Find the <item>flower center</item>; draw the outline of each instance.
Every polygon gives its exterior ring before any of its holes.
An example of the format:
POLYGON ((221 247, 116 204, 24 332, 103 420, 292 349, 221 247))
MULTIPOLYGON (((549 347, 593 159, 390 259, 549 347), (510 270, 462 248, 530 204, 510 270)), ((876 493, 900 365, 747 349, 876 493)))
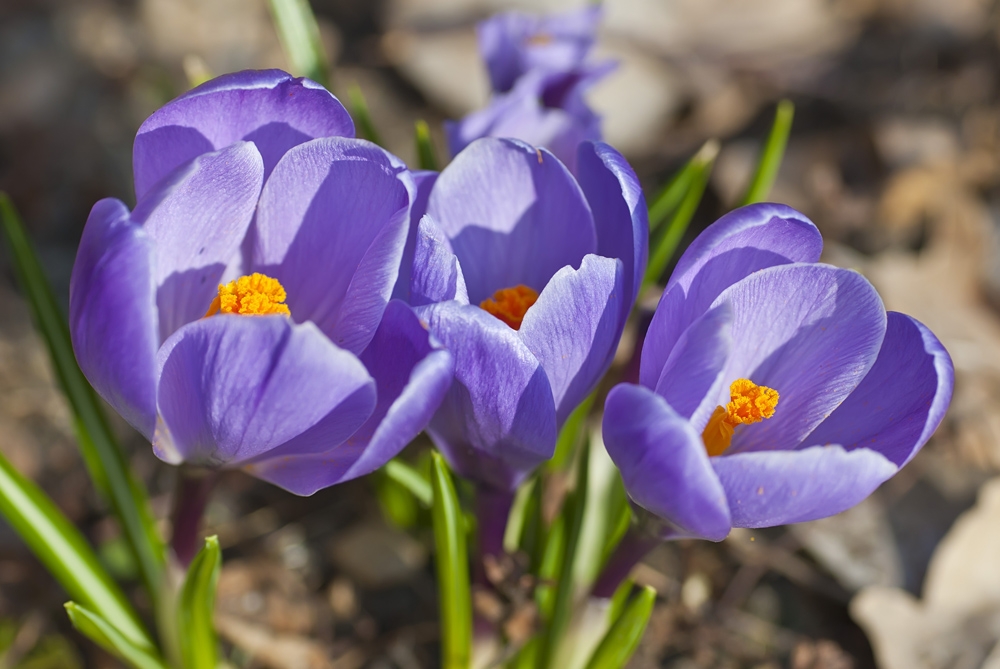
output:
POLYGON ((492 297, 482 301, 479 306, 484 310, 502 321, 512 328, 518 330, 528 309, 538 300, 538 293, 531 288, 522 284, 513 287, 497 290, 492 297))
POLYGON ((290 316, 290 309, 285 305, 286 291, 278 280, 260 273, 255 273, 239 278, 226 284, 219 284, 218 296, 214 299, 205 315, 207 317, 218 314, 259 315, 279 314, 290 316))
POLYGON ((758 386, 748 379, 739 378, 730 385, 730 402, 724 407, 719 405, 713 413, 702 435, 709 456, 722 455, 730 446, 735 427, 740 424, 751 424, 773 417, 780 396, 777 391, 766 386, 758 386))

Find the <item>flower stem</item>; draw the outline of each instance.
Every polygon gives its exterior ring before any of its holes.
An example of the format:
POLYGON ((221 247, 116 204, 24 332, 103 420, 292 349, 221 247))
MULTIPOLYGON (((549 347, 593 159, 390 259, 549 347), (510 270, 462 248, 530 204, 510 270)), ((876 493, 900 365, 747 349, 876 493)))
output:
POLYGON ((503 555, 503 540, 514 496, 511 492, 484 486, 477 488, 476 497, 476 512, 478 524, 478 549, 480 560, 487 555, 498 556, 503 555))
POLYGON ((180 466, 178 470, 172 514, 172 533, 171 544, 175 556, 179 564, 186 569, 199 549, 199 531, 202 517, 218 475, 215 471, 188 466, 180 466))
POLYGON ((634 526, 629 529, 611 555, 594 585, 591 592, 592 596, 598 598, 609 598, 613 595, 620 584, 627 578, 633 567, 641 561, 646 555, 662 541, 662 540, 634 526))

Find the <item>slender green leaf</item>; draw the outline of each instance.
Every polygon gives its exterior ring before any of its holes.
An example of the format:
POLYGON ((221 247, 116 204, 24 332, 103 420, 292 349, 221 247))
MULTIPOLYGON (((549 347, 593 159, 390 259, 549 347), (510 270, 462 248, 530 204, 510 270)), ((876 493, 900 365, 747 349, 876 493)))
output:
POLYGON ((385 474, 390 478, 406 488, 425 507, 430 508, 433 503, 433 491, 430 482, 416 469, 397 458, 388 462, 384 467, 385 474))
POLYGON ((651 236, 669 216, 675 212, 691 185, 695 171, 694 160, 689 160, 663 187, 654 199, 648 210, 649 228, 651 236))
POLYGON ((537 478, 533 477, 519 486, 516 492, 512 503, 504 533, 503 544, 504 551, 511 554, 515 553, 520 547, 525 528, 528 523, 527 515, 530 510, 532 496, 535 488, 539 483, 537 478))
POLYGON ((189 568, 180 595, 178 614, 178 625, 183 658, 186 669, 216 669, 218 662, 218 643, 213 622, 213 616, 216 588, 221 566, 221 552, 217 535, 206 538, 204 547, 197 553, 189 568))
POLYGON ((351 114, 356 124, 359 137, 366 139, 380 146, 384 146, 380 136, 372 120, 367 102, 359 86, 355 84, 349 89, 349 99, 351 114))
POLYGON ((151 650, 153 645, 137 616, 116 584, 101 566, 97 557, 80 532, 63 514, 49 497, 35 484, 16 471, 0 453, 0 512, 41 562, 72 598, 84 603, 88 608, 99 613, 112 624, 133 644, 151 650))
POLYGON ((618 587, 613 594, 610 600, 607 615, 609 627, 616 622, 623 612, 633 589, 635 583, 630 579, 625 579, 618 587))
POLYGON ((164 548, 149 508, 147 494, 142 484, 130 473, 93 390, 80 370, 73 351, 67 324, 10 199, 5 193, 0 193, 0 220, 21 286, 32 311, 37 326, 47 346, 56 375, 72 409, 76 432, 85 464, 96 487, 111 504, 138 565, 150 596, 156 602, 159 596, 164 560, 164 548))
POLYGON ((543 620, 547 621, 551 620, 555 604, 556 584, 565 553, 566 545, 566 515, 560 514, 554 521, 548 533, 537 572, 539 583, 535 590, 535 600, 543 620))
POLYGON ((537 669, 549 669, 554 658, 557 645, 572 615, 573 600, 575 592, 574 563, 577 557, 577 548, 583 525, 588 489, 590 460, 588 442, 584 442, 579 457, 576 487, 568 497, 560 514, 565 518, 565 547, 558 575, 551 615, 541 640, 536 665, 537 669))
POLYGON ((432 463, 432 484, 434 496, 432 513, 436 552, 436 564, 440 598, 442 638, 442 669, 468 669, 471 659, 472 625, 470 582, 465 522, 449 470, 442 456, 434 451, 432 463))
POLYGON ((560 471, 566 469, 572 462, 577 448, 582 440, 586 425, 586 420, 595 401, 597 393, 596 389, 586 397, 570 414, 559 433, 553 457, 546 464, 548 471, 560 471))
POLYGON ((677 208, 666 227, 658 236, 657 240, 651 244, 651 251, 643 286, 655 283, 663 273, 673 256, 701 200, 709 178, 714 162, 719 150, 719 143, 713 139, 705 144, 691 160, 692 175, 690 184, 677 208))
POLYGON ((416 144, 419 168, 423 170, 438 170, 438 161, 428 125, 424 120, 417 120, 415 126, 415 140, 416 144))
POLYGON ((118 657, 136 669, 166 669, 165 662, 149 649, 136 646, 115 627, 99 615, 74 602, 68 602, 64 606, 75 629, 109 652, 118 657))
POLYGON ((773 124, 754 175, 746 192, 738 206, 742 206, 763 201, 767 199, 783 159, 794 116, 794 104, 789 100, 785 99, 778 103, 773 124))
POLYGON ((610 628, 587 665, 587 669, 619 669, 627 663, 637 648, 651 616, 657 592, 651 587, 646 586, 640 592, 627 606, 610 628))
POLYGON ((308 0, 270 0, 269 4, 280 41, 295 74, 307 77, 325 86, 329 86, 329 65, 322 43, 318 26, 308 0))

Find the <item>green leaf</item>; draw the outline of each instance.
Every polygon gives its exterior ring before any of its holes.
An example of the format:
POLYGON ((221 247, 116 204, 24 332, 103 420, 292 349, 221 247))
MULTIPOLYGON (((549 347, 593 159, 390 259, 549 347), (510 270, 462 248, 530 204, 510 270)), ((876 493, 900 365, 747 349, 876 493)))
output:
POLYGON ((657 240, 651 243, 651 251, 643 285, 647 286, 656 282, 669 264, 701 200, 709 178, 714 162, 719 150, 719 143, 711 139, 698 152, 684 169, 691 169, 691 180, 677 208, 666 227, 658 236, 657 240))
POLYGON ((101 566, 97 557, 80 532, 63 514, 49 497, 35 484, 18 473, 0 453, 0 511, 12 527, 70 596, 98 613, 118 629, 123 636, 136 646, 152 650, 153 644, 122 592, 101 566))
POLYGON ((773 124, 756 170, 745 194, 737 206, 742 206, 763 201, 767 199, 783 159, 794 116, 794 104, 789 100, 785 99, 778 103, 773 124))
POLYGON ((417 120, 415 126, 415 138, 418 160, 418 165, 420 169, 437 171, 439 169, 435 149, 430 135, 430 131, 427 123, 423 120, 417 120))
POLYGON ((213 622, 213 617, 216 587, 221 567, 221 552, 217 535, 206 538, 204 547, 200 550, 191 563, 181 590, 178 609, 178 625, 182 654, 186 669, 216 669, 218 662, 218 643, 213 622))
POLYGON ((676 211, 684 196, 690 188, 693 179, 695 168, 693 160, 689 160, 663 187, 648 209, 649 228, 651 236, 670 215, 676 211))
POLYGON ((416 469, 397 458, 388 462, 384 467, 384 471, 387 476, 407 489, 425 507, 430 508, 433 503, 433 490, 430 482, 416 469))
POLYGON ((555 603, 556 583, 565 554, 566 542, 566 515, 560 514, 553 522, 545 541, 545 545, 537 571, 539 583, 535 590, 535 600, 543 620, 551 620, 555 603))
POLYGON ((540 485, 536 476, 519 485, 515 493, 514 499, 509 513, 503 539, 503 547, 505 552, 513 554, 520 548, 525 529, 528 523, 528 514, 531 509, 531 503, 535 486, 540 485))
POLYGON ((471 659, 472 625, 470 582, 465 522, 449 470, 442 456, 435 451, 432 456, 432 472, 431 481, 434 495, 432 513, 436 552, 436 563, 441 613, 442 643, 442 669, 468 669, 471 659))
POLYGON ((565 546, 559 568, 551 614, 541 640, 536 665, 537 669, 548 669, 552 663, 558 643, 571 617, 575 591, 574 564, 577 557, 577 548, 583 524, 588 491, 590 456, 588 442, 584 443, 579 455, 576 487, 567 499, 560 514, 565 520, 565 546))
POLYGON ((635 583, 630 579, 625 579, 618 587, 613 594, 610 600, 607 615, 607 619, 609 626, 614 624, 619 618, 623 612, 633 589, 635 583))
POLYGON ((584 399, 570 414, 559 433, 553 457, 546 464, 547 471, 558 471, 566 469, 572 462, 577 448, 581 442, 586 424, 586 420, 596 399, 597 391, 595 390, 584 399))
POLYGON ((619 669, 627 663, 637 648, 651 616, 657 592, 651 587, 646 586, 640 592, 627 606, 605 635, 588 664, 586 669, 619 669))
POLYGON ((349 99, 351 115, 356 124, 359 137, 367 140, 384 147, 382 140, 372 121, 367 102, 359 86, 355 84, 349 89, 349 99))
POLYGON ((121 634, 118 629, 96 613, 74 602, 68 602, 64 606, 75 629, 92 640, 106 650, 137 669, 166 669, 164 662, 150 649, 136 646, 121 634))
POLYGON ((329 86, 329 65, 322 43, 318 26, 308 0, 270 0, 269 4, 281 44, 287 56, 294 74, 307 77, 325 86, 329 86))
POLYGON ((33 314, 35 322, 45 342, 57 377, 73 412, 75 429, 83 458, 95 486, 111 504, 138 565, 149 594, 155 603, 158 599, 164 561, 164 547, 155 525, 144 486, 130 473, 93 390, 80 370, 73 351, 67 324, 10 199, 5 193, 0 192, 0 220, 21 286, 33 314))

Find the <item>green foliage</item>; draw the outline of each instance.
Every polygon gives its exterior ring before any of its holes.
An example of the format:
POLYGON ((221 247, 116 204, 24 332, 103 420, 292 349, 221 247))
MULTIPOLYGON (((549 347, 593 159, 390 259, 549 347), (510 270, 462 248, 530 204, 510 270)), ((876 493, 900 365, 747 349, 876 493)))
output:
POLYGON ((113 625, 96 613, 74 602, 68 602, 65 607, 74 628, 106 650, 124 661, 136 669, 166 669, 166 666, 151 648, 138 646, 125 636, 113 625))
POLYGON ((439 169, 436 154, 432 140, 430 136, 430 131, 427 123, 422 120, 418 120, 415 125, 415 140, 417 151, 419 169, 436 171, 439 169))
POLYGON ((363 139, 366 139, 380 146, 385 146, 372 120, 367 102, 359 86, 355 84, 349 89, 349 102, 351 115, 355 122, 358 136, 363 139))
POLYGON ((442 642, 442 669, 468 669, 471 659, 472 627, 471 592, 465 520, 448 467, 441 455, 434 451, 432 455, 431 483, 433 490, 432 516, 436 551, 436 560, 441 616, 442 642))
POLYGON ((595 651, 586 669, 619 669, 625 665, 634 653, 648 624, 654 606, 656 594, 653 588, 646 586, 625 608, 612 625, 595 651))
POLYGON ((221 566, 221 551, 217 536, 206 537, 204 548, 200 550, 191 563, 180 593, 178 612, 178 625, 180 642, 185 669, 215 669, 218 663, 218 643, 214 629, 213 616, 216 588, 221 566))
POLYGON ((281 44, 288 58, 293 72, 298 75, 307 77, 329 88, 329 65, 322 43, 318 26, 308 0, 269 0, 269 4, 281 44))
POLYGON ((746 192, 737 206, 742 206, 766 200, 777 174, 783 159, 794 116, 794 104, 788 99, 779 102, 777 107, 773 124, 753 177, 746 192))

